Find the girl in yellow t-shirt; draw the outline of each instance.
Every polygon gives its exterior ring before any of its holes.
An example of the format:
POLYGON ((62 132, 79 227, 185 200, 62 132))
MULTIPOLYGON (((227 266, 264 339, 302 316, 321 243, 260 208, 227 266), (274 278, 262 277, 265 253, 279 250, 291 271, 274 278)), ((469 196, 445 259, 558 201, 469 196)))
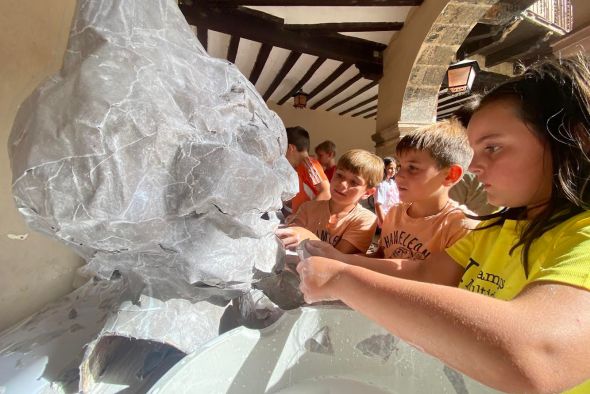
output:
POLYGON ((490 204, 507 208, 483 218, 477 229, 445 251, 432 256, 427 262, 362 258, 342 255, 326 244, 310 242, 306 249, 314 256, 300 262, 301 288, 308 302, 330 299, 338 299, 384 326, 394 334, 439 358, 450 366, 496 389, 513 392, 590 392, 590 166, 590 73, 588 61, 581 56, 575 59, 544 60, 490 92, 464 120, 468 123, 467 134, 475 155, 469 168, 485 186, 490 204))

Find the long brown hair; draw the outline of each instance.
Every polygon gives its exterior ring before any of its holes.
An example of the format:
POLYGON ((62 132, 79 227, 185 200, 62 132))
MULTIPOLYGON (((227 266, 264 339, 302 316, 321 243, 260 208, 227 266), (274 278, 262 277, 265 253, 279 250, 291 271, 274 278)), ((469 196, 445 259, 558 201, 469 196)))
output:
MULTIPOLYGON (((511 248, 510 253, 522 245, 522 260, 528 276, 529 262, 528 256, 532 243, 544 233, 566 220, 590 208, 590 70, 587 58, 579 54, 577 58, 556 60, 548 59, 539 62, 526 69, 523 74, 500 85, 484 96, 475 107, 474 112, 493 102, 509 99, 518 102, 518 115, 534 134, 548 143, 552 155, 553 171, 552 192, 549 202, 540 213, 524 226, 517 243, 511 248)), ((527 207, 515 207, 504 209, 494 214, 478 219, 498 219, 483 228, 504 224, 506 219, 522 220, 527 218, 527 207)))

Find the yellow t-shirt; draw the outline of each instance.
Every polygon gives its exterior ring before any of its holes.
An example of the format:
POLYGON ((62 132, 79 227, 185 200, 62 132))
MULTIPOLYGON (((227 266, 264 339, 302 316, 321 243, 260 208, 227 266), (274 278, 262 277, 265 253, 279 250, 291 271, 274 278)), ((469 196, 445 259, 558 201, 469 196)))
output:
MULTIPOLYGON (((501 226, 494 226, 487 229, 473 231, 445 251, 457 262, 465 268, 459 287, 474 292, 487 295, 504 300, 511 300, 520 293, 527 284, 538 280, 559 282, 584 288, 590 290, 590 210, 575 216, 546 232, 533 243, 529 252, 529 275, 527 279, 521 259, 522 245, 514 250, 510 257, 509 250, 517 241, 520 230, 518 221, 508 220, 501 226)), ((567 393, 590 393, 590 380, 572 390, 567 393)), ((491 222, 483 222, 477 227, 482 227, 491 222)))
POLYGON ((330 223, 330 217, 329 200, 315 200, 303 203, 295 215, 290 216, 287 220, 287 225, 301 226, 316 234, 320 240, 327 242, 336 247, 341 240, 347 241, 363 253, 365 253, 370 245, 377 225, 377 219, 375 214, 358 204, 349 212, 336 220, 334 223, 330 223))

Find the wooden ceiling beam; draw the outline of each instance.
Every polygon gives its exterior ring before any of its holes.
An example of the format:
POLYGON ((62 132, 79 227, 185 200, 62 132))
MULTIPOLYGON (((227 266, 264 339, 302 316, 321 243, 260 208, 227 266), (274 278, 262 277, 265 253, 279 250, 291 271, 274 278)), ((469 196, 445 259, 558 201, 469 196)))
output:
POLYGON ((231 62, 231 63, 235 63, 236 58, 239 45, 240 37, 238 36, 232 35, 230 39, 230 42, 228 48, 227 56, 227 60, 231 62))
POLYGON ((314 97, 322 91, 333 82, 348 69, 352 66, 351 64, 343 63, 335 70, 323 81, 313 90, 308 94, 308 101, 314 97))
POLYGON ((313 111, 319 107, 323 104, 339 94, 345 90, 350 86, 362 78, 362 75, 359 73, 344 83, 339 87, 336 89, 331 93, 327 95, 315 103, 310 107, 313 111))
POLYGON ((329 111, 349 101, 377 85, 378 85, 378 81, 373 81, 344 99, 334 104, 327 109, 327 111, 329 111))
POLYGON ((278 104, 281 105, 285 103, 289 99, 300 89, 304 86, 307 82, 315 73, 319 68, 327 59, 325 58, 317 58, 316 60, 301 79, 282 99, 278 101, 278 104))
POLYGON ((370 64, 374 69, 382 70, 382 55, 383 45, 340 35, 328 35, 311 39, 308 34, 303 31, 292 31, 285 28, 282 20, 264 13, 246 9, 210 7, 200 2, 195 2, 192 6, 182 5, 180 7, 189 24, 231 35, 283 48, 294 51, 332 59, 351 64, 370 64))
POLYGON ((539 36, 535 36, 517 43, 508 47, 486 55, 485 62, 486 67, 492 67, 504 62, 513 60, 540 49, 544 45, 548 45, 547 41, 553 36, 553 32, 547 32, 547 33, 539 36))
POLYGON ((363 32, 386 31, 398 31, 402 29, 404 24, 403 22, 346 22, 344 23, 331 23, 309 24, 286 24, 285 28, 289 30, 304 30, 310 33, 333 32, 363 32))
POLYGON ((339 113, 339 115, 343 115, 350 112, 362 107, 365 105, 377 100, 378 96, 379 95, 374 95, 374 96, 355 105, 346 110, 339 113))
POLYGON ((480 52, 484 49, 489 49, 490 45, 491 47, 499 45, 506 40, 507 37, 522 23, 522 19, 517 18, 507 25, 497 29, 497 33, 489 37, 467 42, 461 45, 457 52, 458 59, 462 59, 480 52))
POLYGON ((365 7, 374 6, 418 6, 422 4, 424 0, 195 0, 210 4, 228 6, 323 6, 327 7, 348 6, 361 6, 365 7))
POLYGON ((362 110, 351 115, 352 117, 356 117, 360 115, 365 114, 368 112, 376 110, 378 106, 377 105, 373 105, 375 106, 368 107, 362 110))
POLYGON ((287 58, 283 64, 281 68, 263 95, 263 100, 267 101, 278 87, 300 57, 301 53, 292 51, 287 58))
POLYGON ((208 49, 208 30, 207 28, 197 27, 197 37, 201 44, 205 50, 206 52, 208 49))
POLYGON ((249 81, 254 85, 255 85, 259 77, 260 76, 268 58, 273 47, 272 45, 267 44, 263 44, 260 48, 255 62, 249 77, 249 81))
POLYGON ((377 112, 374 112, 365 116, 362 117, 366 119, 373 117, 375 117, 377 114, 377 112))

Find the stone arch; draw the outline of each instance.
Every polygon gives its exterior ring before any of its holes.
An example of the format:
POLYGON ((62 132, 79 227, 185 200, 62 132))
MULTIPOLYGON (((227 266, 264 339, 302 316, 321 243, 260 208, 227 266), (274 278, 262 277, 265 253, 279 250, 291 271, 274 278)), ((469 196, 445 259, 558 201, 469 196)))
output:
POLYGON ((436 117, 438 92, 448 66, 452 61, 458 49, 476 23, 485 18, 501 23, 524 10, 536 0, 518 0, 514 1, 502 0, 443 0, 435 2, 424 2, 409 19, 400 33, 394 37, 384 55, 384 74, 380 83, 377 122, 377 131, 372 137, 376 144, 376 150, 379 155, 391 154, 401 134, 418 126, 433 123, 436 117))

